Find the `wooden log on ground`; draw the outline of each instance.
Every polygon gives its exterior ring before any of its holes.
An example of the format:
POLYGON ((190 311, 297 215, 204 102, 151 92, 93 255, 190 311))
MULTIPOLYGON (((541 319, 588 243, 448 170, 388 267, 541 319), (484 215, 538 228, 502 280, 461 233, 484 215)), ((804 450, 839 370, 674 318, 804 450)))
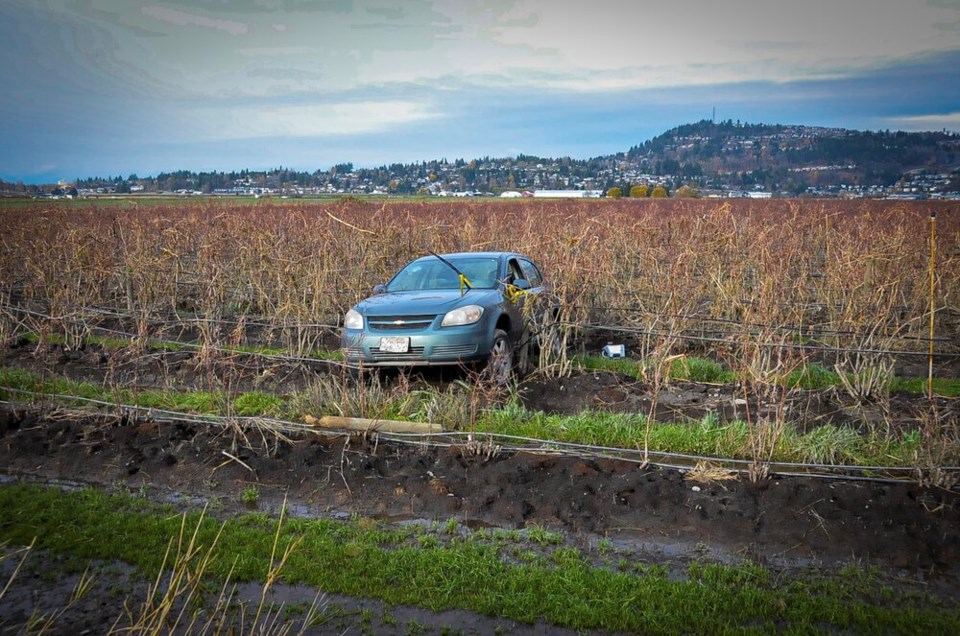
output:
POLYGON ((304 419, 306 423, 317 428, 359 431, 379 431, 395 433, 415 433, 426 434, 444 432, 441 425, 432 423, 377 419, 334 416, 323 416, 319 418, 308 415, 304 419))

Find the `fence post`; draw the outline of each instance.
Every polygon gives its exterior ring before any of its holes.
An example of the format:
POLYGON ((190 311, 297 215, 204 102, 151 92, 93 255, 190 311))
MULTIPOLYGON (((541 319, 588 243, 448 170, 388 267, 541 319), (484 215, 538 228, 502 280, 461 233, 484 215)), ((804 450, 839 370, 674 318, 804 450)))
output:
POLYGON ((936 211, 930 213, 930 255, 929 272, 930 280, 929 333, 928 376, 928 399, 933 400, 933 376, 934 354, 935 298, 936 243, 936 211))

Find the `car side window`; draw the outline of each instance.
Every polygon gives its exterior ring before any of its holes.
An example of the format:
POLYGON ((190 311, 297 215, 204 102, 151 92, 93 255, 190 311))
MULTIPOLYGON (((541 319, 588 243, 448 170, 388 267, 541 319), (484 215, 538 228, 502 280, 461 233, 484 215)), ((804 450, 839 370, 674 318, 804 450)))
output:
POLYGON ((515 281, 524 277, 523 273, 516 259, 509 259, 507 266, 507 278, 506 282, 512 285, 515 281))
POLYGON ((540 287, 542 284, 542 277, 536 265, 527 259, 519 259, 519 263, 523 273, 523 277, 530 283, 531 287, 540 287))
POLYGON ((406 291, 418 288, 423 280, 425 267, 421 264, 417 263, 413 263, 402 270, 389 282, 388 287, 389 291, 406 291))

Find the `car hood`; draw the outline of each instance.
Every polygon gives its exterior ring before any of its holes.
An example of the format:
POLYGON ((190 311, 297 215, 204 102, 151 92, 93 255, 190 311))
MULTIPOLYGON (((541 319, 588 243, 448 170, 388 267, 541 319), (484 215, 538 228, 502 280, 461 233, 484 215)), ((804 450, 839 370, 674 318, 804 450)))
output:
POLYGON ((385 293, 367 298, 356 305, 355 309, 362 314, 371 316, 400 315, 442 314, 458 307, 474 304, 487 308, 500 302, 499 290, 480 290, 472 289, 463 294, 458 290, 426 290, 385 293))

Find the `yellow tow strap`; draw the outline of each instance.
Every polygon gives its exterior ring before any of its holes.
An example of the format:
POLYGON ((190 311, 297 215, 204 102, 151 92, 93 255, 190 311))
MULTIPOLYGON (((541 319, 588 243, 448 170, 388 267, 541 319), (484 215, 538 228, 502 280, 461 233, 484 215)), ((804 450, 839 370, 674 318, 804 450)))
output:
POLYGON ((528 292, 519 288, 511 284, 507 284, 505 287, 505 294, 508 301, 515 304, 528 292))
POLYGON ((462 296, 464 293, 464 288, 467 287, 467 288, 472 287, 472 283, 464 274, 460 273, 459 276, 459 289, 462 296))

